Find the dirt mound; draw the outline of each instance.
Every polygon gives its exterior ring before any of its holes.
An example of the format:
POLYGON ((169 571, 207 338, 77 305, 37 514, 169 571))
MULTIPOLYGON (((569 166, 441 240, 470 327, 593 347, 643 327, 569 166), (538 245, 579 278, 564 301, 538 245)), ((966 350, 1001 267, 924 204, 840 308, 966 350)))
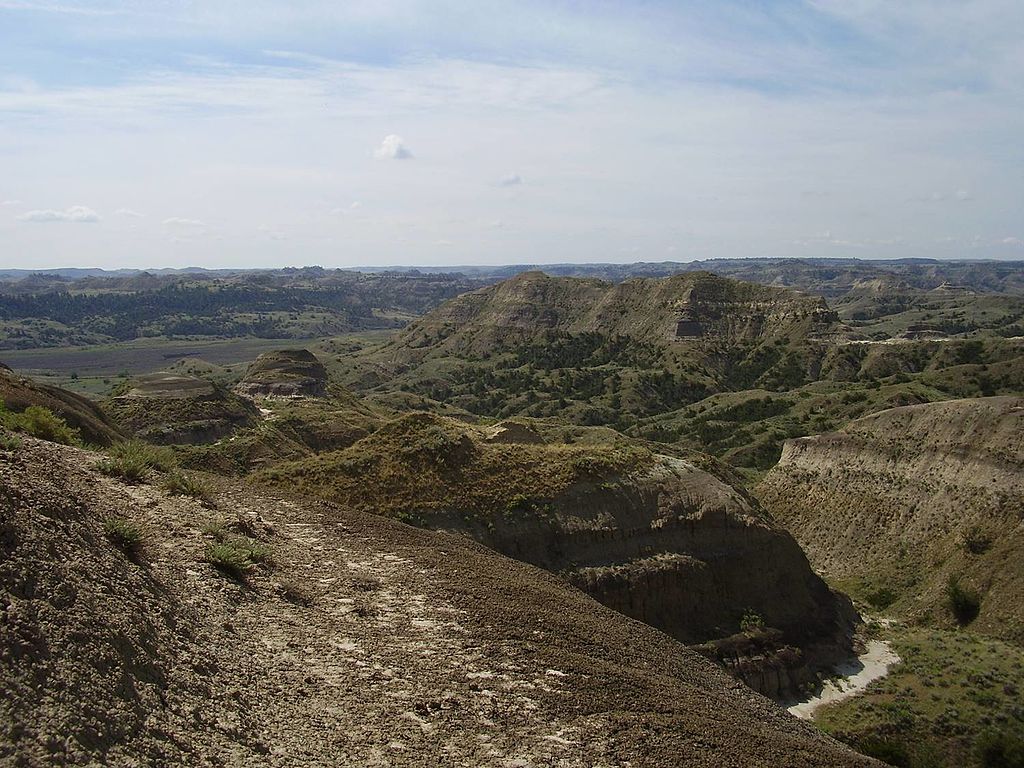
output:
POLYGON ((812 672, 848 655, 854 614, 847 600, 831 591, 812 571, 794 539, 764 514, 746 494, 686 461, 655 454, 620 437, 620 444, 496 443, 488 441, 489 431, 425 412, 394 420, 350 448, 269 469, 258 478, 273 485, 319 496, 352 508, 395 517, 430 528, 463 532, 502 553, 560 574, 607 605, 694 644, 739 633, 748 614, 781 632, 775 657, 761 659, 743 679, 767 694, 784 697, 811 678, 812 672))
POLYGON ((501 557, 461 537, 434 533, 322 505, 309 506, 257 495, 225 482, 216 489, 215 502, 236 518, 210 526, 219 513, 148 486, 125 486, 92 470, 97 455, 29 440, 15 453, 0 453, 0 589, 0 763, 22 765, 226 765, 509 766, 513 765, 832 766, 873 765, 755 694, 663 634, 604 608, 549 574, 501 557), (204 531, 243 531, 271 548, 273 565, 258 566, 243 582, 229 579, 202 560, 211 539, 204 531), (142 552, 129 559, 104 536, 105 518, 129 520, 142 530, 142 552))
POLYGON ((950 599, 950 577, 981 600, 974 628, 1024 643, 1024 524, 1024 398, 994 397, 915 405, 887 410, 852 422, 839 432, 787 441, 780 461, 756 490, 764 505, 798 538, 816 567, 868 602, 919 619, 947 625, 954 623, 950 599))
POLYGON ((226 390, 209 380, 184 374, 162 372, 141 375, 131 380, 126 391, 105 401, 104 406, 120 424, 139 437, 158 444, 188 444, 211 443, 229 435, 237 429, 254 425, 259 419, 258 410, 252 403, 226 390))
POLYGON ((104 446, 123 438, 118 427, 104 410, 95 403, 80 395, 18 375, 0 362, 0 400, 8 410, 20 412, 33 405, 45 407, 66 421, 69 425, 78 430, 86 442, 104 446))
POLYGON ((313 353, 305 349, 296 350, 277 350, 261 354, 249 367, 241 381, 235 387, 236 392, 248 397, 319 397, 326 393, 328 378, 327 372, 323 365, 313 353))

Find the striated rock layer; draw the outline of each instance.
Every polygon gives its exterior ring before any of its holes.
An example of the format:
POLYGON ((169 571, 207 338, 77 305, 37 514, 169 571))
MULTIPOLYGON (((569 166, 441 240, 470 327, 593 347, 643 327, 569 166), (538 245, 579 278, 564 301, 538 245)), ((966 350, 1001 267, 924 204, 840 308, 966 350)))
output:
POLYGON ((249 398, 266 397, 320 397, 326 393, 328 378, 327 372, 323 365, 313 353, 305 349, 277 350, 261 354, 248 368, 241 381, 235 386, 234 391, 249 398))
POLYGON ((797 537, 815 567, 877 603, 917 618, 946 623, 954 621, 948 594, 950 576, 979 595, 981 607, 973 628, 1020 642, 1024 641, 1024 506, 1024 397, 993 397, 923 404, 891 409, 852 422, 839 432, 787 441, 780 461, 755 491, 766 508, 797 537))
POLYGON ((207 379, 184 374, 168 373, 152 373, 137 376, 131 380, 126 391, 105 401, 104 408, 120 424, 140 438, 159 444, 192 444, 213 442, 229 435, 237 429, 254 425, 259 419, 258 409, 250 402, 225 390, 207 379))

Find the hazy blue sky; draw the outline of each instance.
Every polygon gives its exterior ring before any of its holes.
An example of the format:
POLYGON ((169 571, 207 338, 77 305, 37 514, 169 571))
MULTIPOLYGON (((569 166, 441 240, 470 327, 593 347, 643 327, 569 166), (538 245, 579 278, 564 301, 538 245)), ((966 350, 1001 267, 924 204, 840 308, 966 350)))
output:
POLYGON ((0 0, 0 266, 254 266, 670 260, 738 256, 804 256, 1024 258, 1024 1, 820 0, 670 2, 310 1, 0 0))

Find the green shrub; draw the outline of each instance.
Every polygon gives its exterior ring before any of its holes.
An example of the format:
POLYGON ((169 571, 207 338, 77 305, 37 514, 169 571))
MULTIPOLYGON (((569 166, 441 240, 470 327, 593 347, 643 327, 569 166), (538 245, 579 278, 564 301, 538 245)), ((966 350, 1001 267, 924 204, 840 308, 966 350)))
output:
POLYGON ((971 623, 978 615, 980 611, 981 597, 976 590, 962 585, 958 576, 950 575, 947 585, 947 597, 950 609, 958 624, 965 626, 971 623))
POLYGON ((172 471, 165 478, 162 486, 170 495, 185 496, 205 501, 209 500, 209 487, 204 481, 194 475, 178 471, 172 471))
POLYGON ((70 445, 79 445, 81 441, 79 431, 71 427, 60 417, 55 415, 47 408, 37 405, 28 406, 22 413, 10 412, 0 401, 0 425, 12 431, 22 432, 37 438, 53 442, 70 445))
POLYGON ((14 451, 21 447, 22 442, 16 435, 9 433, 2 433, 0 436, 0 450, 7 451, 14 451))
POLYGON ((975 756, 982 768, 1024 768, 1024 739, 1016 735, 1004 732, 989 730, 979 735, 974 746, 975 756))
POLYGON ((113 445, 108 451, 108 457, 100 462, 96 467, 103 473, 120 478, 132 483, 143 482, 153 470, 166 472, 172 469, 175 463, 173 453, 167 449, 153 446, 138 440, 130 440, 113 445))
POLYGON ((216 519, 203 527, 203 532, 216 540, 206 546, 205 559, 221 571, 241 579, 251 571, 254 565, 270 562, 272 553, 269 547, 251 538, 231 534, 225 521, 216 519))
POLYGON ((740 631, 745 633, 758 631, 764 629, 765 625, 764 619, 757 613, 753 611, 747 611, 740 620, 740 631))
POLYGON ((135 554, 142 542, 142 531, 137 525, 123 518, 109 518, 104 523, 104 533, 113 544, 127 554, 135 554))

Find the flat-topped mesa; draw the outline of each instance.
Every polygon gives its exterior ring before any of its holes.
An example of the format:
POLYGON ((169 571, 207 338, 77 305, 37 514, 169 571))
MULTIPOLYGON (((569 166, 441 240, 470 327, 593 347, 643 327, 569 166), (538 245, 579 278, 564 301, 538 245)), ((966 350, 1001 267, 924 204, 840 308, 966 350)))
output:
POLYGON ((106 400, 104 406, 117 422, 140 438, 159 444, 192 444, 213 442, 232 433, 237 429, 254 425, 258 420, 258 411, 253 404, 206 379, 184 374, 160 372, 140 375, 130 380, 124 392, 106 400))
POLYGON ((324 366, 313 353, 305 349, 277 350, 261 354, 249 367, 241 381, 234 388, 235 392, 248 398, 270 398, 323 397, 327 392, 328 375, 324 366))

